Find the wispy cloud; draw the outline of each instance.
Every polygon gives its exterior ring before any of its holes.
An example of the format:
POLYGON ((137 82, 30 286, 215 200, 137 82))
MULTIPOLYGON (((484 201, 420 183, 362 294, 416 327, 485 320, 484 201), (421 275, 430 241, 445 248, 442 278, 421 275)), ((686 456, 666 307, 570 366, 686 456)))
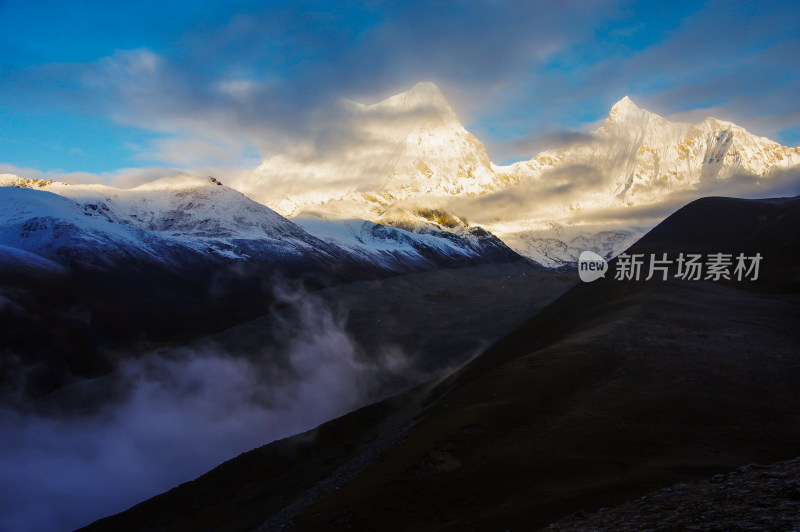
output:
MULTIPOLYGON (((500 92, 512 82, 519 69, 531 69, 577 39, 590 37, 594 25, 614 12, 612 1, 601 0, 589 2, 530 5, 507 2, 491 5, 454 3, 354 6, 333 8, 309 2, 259 9, 233 7, 216 21, 189 27, 174 39, 167 51, 148 48, 121 50, 91 62, 49 64, 3 68, 4 82, 0 94, 18 105, 36 105, 44 110, 55 105, 111 117, 118 123, 191 140, 240 148, 255 147, 267 157, 306 137, 342 96, 371 103, 417 81, 429 78, 446 88, 454 103, 467 117, 471 106, 500 92)), ((170 150, 152 155, 174 156, 170 150)))
POLYGON ((113 172, 107 172, 99 174, 87 172, 66 172, 60 169, 44 170, 26 167, 22 167, 6 164, 0 164, 0 173, 12 174, 32 179, 41 179, 55 181, 61 181, 71 184, 104 184, 127 188, 135 186, 164 177, 180 174, 183 172, 174 168, 162 167, 137 167, 120 169, 113 172))
MULTIPOLYGON (((153 21, 153 31, 137 33, 125 29, 103 8, 88 16, 120 34, 100 32, 94 49, 91 35, 76 34, 55 23, 47 26, 55 36, 79 49, 43 54, 60 60, 39 59, 25 49, 40 49, 23 34, 13 34, 28 47, 0 42, 11 59, 0 61, 0 96, 5 104, 29 112, 47 113, 57 110, 106 118, 151 136, 142 145, 147 165, 230 165, 255 152, 265 159, 311 139, 337 118, 336 104, 342 97, 371 104, 424 79, 439 84, 462 119, 502 163, 555 145, 604 115, 612 103, 627 93, 662 116, 703 109, 778 140, 800 126, 800 73, 791 67, 800 50, 800 22, 794 1, 756 3, 740 1, 678 2, 668 5, 610 0, 576 2, 426 2, 325 5, 310 1, 256 6, 248 2, 180 8, 150 4, 133 11, 131 22, 153 21)), ((11 1, 5 13, 9 21, 22 7, 11 1)), ((75 31, 89 32, 89 22, 75 24, 75 31)), ((24 135, 24 131, 4 131, 4 136, 24 135)), ((75 147, 90 153, 92 147, 76 143, 75 147)))
POLYGON ((545 150, 564 149, 582 143, 597 142, 597 138, 592 136, 589 132, 574 130, 562 130, 528 134, 522 137, 502 142, 495 142, 487 148, 493 156, 503 160, 521 161, 529 159, 545 150))

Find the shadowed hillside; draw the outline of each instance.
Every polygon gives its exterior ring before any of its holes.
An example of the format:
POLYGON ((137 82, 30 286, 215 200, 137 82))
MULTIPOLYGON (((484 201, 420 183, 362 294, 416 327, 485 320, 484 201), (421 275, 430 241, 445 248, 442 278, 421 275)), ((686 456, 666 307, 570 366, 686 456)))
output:
POLYGON ((614 506, 666 486, 729 471, 742 464, 771 462, 796 457, 800 448, 800 390, 800 303, 797 266, 800 199, 744 201, 711 197, 691 203, 663 222, 629 251, 639 253, 682 252, 759 252, 764 258, 759 282, 622 282, 609 278, 575 287, 450 377, 324 424, 314 431, 277 442, 231 460, 201 478, 90 526, 89 530, 273 530, 288 526, 294 530, 344 529, 375 530, 437 529, 442 530, 535 529, 577 512, 614 506))

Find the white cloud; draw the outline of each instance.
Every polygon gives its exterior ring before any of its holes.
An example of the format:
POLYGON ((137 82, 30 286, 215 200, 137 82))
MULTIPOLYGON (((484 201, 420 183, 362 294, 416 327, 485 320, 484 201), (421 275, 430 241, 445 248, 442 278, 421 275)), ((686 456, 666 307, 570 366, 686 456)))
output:
POLYGON ((235 163, 239 158, 238 150, 234 147, 195 138, 161 138, 153 141, 149 147, 138 154, 138 158, 161 161, 170 164, 187 167, 226 163, 235 163))

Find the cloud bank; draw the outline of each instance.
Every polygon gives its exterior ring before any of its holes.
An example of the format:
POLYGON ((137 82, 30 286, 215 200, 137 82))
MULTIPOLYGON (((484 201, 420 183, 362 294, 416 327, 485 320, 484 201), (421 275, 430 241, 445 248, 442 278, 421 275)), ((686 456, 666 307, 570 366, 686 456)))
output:
MULTIPOLYGON (((501 162, 528 158, 565 131, 579 132, 604 115, 609 105, 627 93, 662 116, 713 108, 719 116, 790 145, 798 142, 800 104, 796 97, 800 76, 790 65, 800 49, 800 23, 793 1, 754 4, 742 1, 680 2, 662 6, 648 2, 594 0, 586 2, 395 3, 381 2, 335 6, 313 2, 259 5, 243 2, 204 7, 187 5, 185 10, 150 4, 132 11, 130 26, 153 26, 151 32, 125 30, 106 8, 96 6, 72 26, 42 21, 41 35, 33 28, 10 34, 0 45, 9 59, 0 62, 0 96, 8 107, 26 113, 66 113, 112 119, 115 125, 146 133, 130 149, 130 160, 182 168, 196 166, 245 167, 307 140, 337 113, 331 111, 343 97, 372 104, 419 81, 431 80, 441 87, 470 130, 487 143, 494 160, 501 162), (62 54, 41 50, 33 38, 71 42, 62 54), (118 38, 96 29, 103 27, 116 28, 118 38)), ((25 5, 11 0, 0 6, 4 19, 24 21, 25 5)), ((15 129, 5 130, 4 137, 16 137, 15 129)))
POLYGON ((128 389, 124 400, 101 406, 88 416, 43 416, 0 409, 0 493, 0 530, 48 531, 73 529, 116 512, 199 475, 242 452, 309 429, 381 397, 386 376, 409 374, 406 360, 396 348, 380 353, 365 354, 344 330, 344 317, 309 296, 295 301, 296 317, 276 323, 279 343, 243 357, 229 354, 219 345, 209 342, 200 347, 164 351, 123 363, 115 381, 128 389))

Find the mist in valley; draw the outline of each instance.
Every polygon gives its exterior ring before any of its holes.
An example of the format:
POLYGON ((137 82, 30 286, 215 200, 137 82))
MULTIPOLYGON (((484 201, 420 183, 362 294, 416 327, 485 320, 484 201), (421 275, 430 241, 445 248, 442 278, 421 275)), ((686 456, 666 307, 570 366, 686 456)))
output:
POLYGON ((217 339, 207 339, 187 347, 164 349, 124 361, 112 377, 119 398, 80 414, 66 412, 42 414, 8 409, 0 410, 0 491, 5 495, 0 502, 0 529, 39 531, 71 529, 87 524, 196 477, 224 461, 265 443, 308 430, 394 390, 388 383, 406 382, 402 374, 410 369, 401 350, 395 346, 367 354, 345 330, 347 311, 334 310, 317 296, 283 292, 293 311, 278 314, 265 337, 272 340, 245 354, 217 339))

